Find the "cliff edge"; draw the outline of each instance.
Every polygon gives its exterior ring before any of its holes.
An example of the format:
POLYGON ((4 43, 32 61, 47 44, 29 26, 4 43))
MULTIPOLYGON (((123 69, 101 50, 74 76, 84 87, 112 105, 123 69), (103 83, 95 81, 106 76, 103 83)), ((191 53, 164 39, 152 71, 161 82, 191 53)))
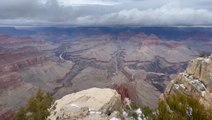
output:
POLYGON ((115 90, 109 89, 92 88, 90 89, 84 90, 79 92, 67 95, 60 99, 55 102, 55 108, 51 113, 51 114, 48 119, 51 120, 101 120, 109 120, 107 119, 116 120, 120 120, 121 118, 120 114, 122 105, 121 97, 115 90))
POLYGON ((212 101, 212 55, 208 57, 200 57, 190 61, 187 68, 184 72, 179 74, 176 79, 172 80, 168 86, 167 87, 163 95, 166 96, 167 96, 178 91, 180 91, 186 95, 192 96, 200 100, 200 102, 206 106, 206 107, 212 105, 210 104, 212 101))

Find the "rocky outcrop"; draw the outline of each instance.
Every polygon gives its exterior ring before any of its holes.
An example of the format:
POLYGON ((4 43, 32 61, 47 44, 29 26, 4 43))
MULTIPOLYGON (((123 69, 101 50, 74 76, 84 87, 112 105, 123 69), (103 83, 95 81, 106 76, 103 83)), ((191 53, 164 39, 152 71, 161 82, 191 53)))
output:
POLYGON ((122 104, 121 97, 116 91, 111 89, 106 89, 92 88, 90 89, 89 89, 67 95, 60 99, 56 101, 52 108, 56 107, 55 108, 51 113, 51 115, 47 118, 50 120, 67 120, 65 119, 74 120, 106 120, 114 118, 117 120, 121 119, 122 115, 121 116, 122 104))
POLYGON ((207 86, 207 91, 208 89, 211 93, 212 91, 212 56, 205 58, 198 58, 194 60, 192 60, 190 61, 187 69, 186 68, 186 73, 194 78, 196 78, 200 80, 202 82, 207 86))
POLYGON ((118 90, 120 90, 118 92, 115 90, 107 88, 92 88, 75 93, 69 94, 58 100, 53 104, 51 109, 50 110, 51 113, 47 120, 142 120, 146 120, 147 119, 143 113, 141 108, 140 108, 132 101, 128 98, 121 99, 121 95, 118 94, 121 93, 126 90, 126 89, 120 86, 118 90))
POLYGON ((208 57, 204 57, 206 58, 201 57, 190 61, 187 68, 184 72, 179 74, 177 78, 171 81, 171 82, 167 87, 165 91, 165 96, 169 95, 178 91, 180 91, 187 95, 193 96, 201 101, 206 107, 211 105, 212 99, 212 56, 208 57))

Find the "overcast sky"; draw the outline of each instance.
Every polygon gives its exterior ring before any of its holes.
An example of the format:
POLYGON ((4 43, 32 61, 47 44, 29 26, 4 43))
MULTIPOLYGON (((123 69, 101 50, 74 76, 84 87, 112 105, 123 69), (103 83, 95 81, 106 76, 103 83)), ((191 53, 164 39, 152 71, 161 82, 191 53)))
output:
POLYGON ((98 25, 127 25, 150 26, 212 26, 212 0, 0 0, 0 25, 15 25, 13 26, 21 25, 25 26, 30 25, 36 26, 73 25, 85 25, 89 26, 98 25))

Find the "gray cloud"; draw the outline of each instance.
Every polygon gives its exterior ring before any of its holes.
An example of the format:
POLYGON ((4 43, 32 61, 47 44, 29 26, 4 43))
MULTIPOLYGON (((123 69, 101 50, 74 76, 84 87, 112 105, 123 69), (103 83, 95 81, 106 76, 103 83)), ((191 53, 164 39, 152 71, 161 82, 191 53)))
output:
POLYGON ((90 0, 88 3, 87 0, 5 0, 0 2, 0 25, 38 25, 42 26, 47 25, 128 25, 151 26, 178 26, 182 25, 189 26, 212 26, 212 8, 210 5, 212 2, 211 0, 189 0, 185 1, 181 0, 90 0))

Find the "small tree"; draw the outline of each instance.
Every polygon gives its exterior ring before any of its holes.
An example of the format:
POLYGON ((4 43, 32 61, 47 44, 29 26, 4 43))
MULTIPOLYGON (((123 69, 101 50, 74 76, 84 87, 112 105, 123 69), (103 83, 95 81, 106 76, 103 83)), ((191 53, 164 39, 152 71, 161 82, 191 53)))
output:
POLYGON ((40 88, 35 95, 30 98, 29 99, 26 105, 25 106, 20 108, 18 112, 17 112, 15 116, 15 120, 44 120, 50 115, 50 111, 49 110, 53 102, 53 100, 52 96, 47 93, 43 92, 40 88))

